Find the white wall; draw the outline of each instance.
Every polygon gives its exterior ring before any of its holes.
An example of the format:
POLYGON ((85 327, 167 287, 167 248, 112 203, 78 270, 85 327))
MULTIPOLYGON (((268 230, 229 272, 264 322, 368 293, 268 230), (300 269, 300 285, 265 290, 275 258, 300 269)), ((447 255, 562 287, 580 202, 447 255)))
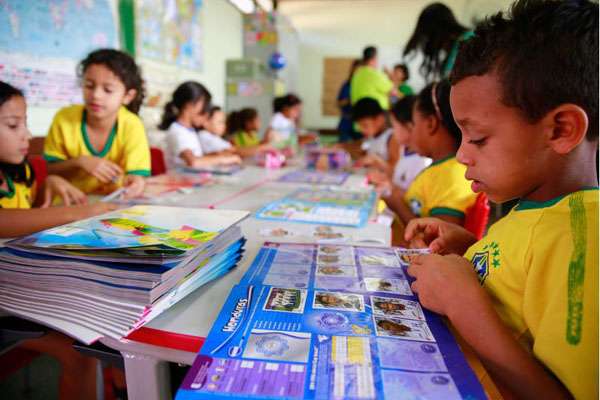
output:
MULTIPOLYGON (((184 80, 197 80, 206 85, 212 93, 216 104, 225 104, 225 60, 232 58, 241 58, 243 53, 242 42, 242 18, 240 12, 226 0, 203 0, 204 9, 202 19, 204 64, 201 71, 188 70, 150 60, 137 59, 142 68, 150 94, 156 93, 157 88, 166 95, 161 96, 161 103, 165 102, 176 86, 184 80)), ((28 111, 28 120, 31 131, 36 136, 44 136, 58 107, 30 107, 28 111)), ((140 114, 147 128, 154 128, 160 117, 162 110, 156 107, 150 108, 144 107, 140 114)), ((77 63, 65 61, 58 63, 59 67, 73 72, 77 63)), ((118 18, 116 12, 118 0, 109 0, 115 16, 115 23, 118 28, 118 18)))
MULTIPOLYGON (((335 128, 339 118, 323 116, 321 112, 321 99, 323 72, 323 58, 328 57, 360 57, 363 48, 368 45, 378 46, 380 64, 390 67, 401 61, 403 45, 407 42, 414 29, 420 12, 429 2, 418 0, 305 0, 301 1, 281 1, 278 11, 289 19, 299 34, 300 42, 300 61, 298 69, 298 91, 304 102, 303 120, 304 126, 318 128, 335 128)), ((451 8, 462 23, 470 27, 473 19, 504 8, 512 2, 509 0, 447 0, 442 1, 451 8)), ((411 75, 410 83, 416 89, 423 87, 423 81, 418 72, 420 58, 414 58, 409 64, 411 75)))

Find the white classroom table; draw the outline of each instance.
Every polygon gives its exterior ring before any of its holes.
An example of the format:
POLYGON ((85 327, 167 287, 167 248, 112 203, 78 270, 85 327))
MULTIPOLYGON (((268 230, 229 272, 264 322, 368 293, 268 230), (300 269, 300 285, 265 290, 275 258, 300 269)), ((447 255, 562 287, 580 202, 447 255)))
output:
MULTIPOLYGON (((314 243, 316 239, 310 235, 318 224, 288 223, 256 219, 251 216, 241 223, 243 234, 247 240, 244 254, 237 267, 224 276, 200 288, 179 302, 149 323, 145 327, 177 334, 206 337, 232 287, 239 282, 265 241, 295 242, 314 243), (296 233, 293 237, 277 238, 261 235, 261 229, 283 227, 296 233)), ((274 182, 278 177, 295 169, 294 166, 277 170, 267 170, 253 166, 248 166, 234 175, 219 177, 216 185, 197 188, 191 193, 178 193, 164 197, 162 205, 175 205, 183 207, 210 207, 228 209, 243 209, 253 213, 267 203, 278 199, 304 185, 292 183, 274 182)), ((101 342, 111 348, 120 351, 124 359, 128 398, 132 400, 172 399, 167 361, 191 366, 197 352, 184 351, 123 339, 102 338, 101 342)), ((391 241, 391 231, 389 226, 370 221, 362 228, 333 227, 335 231, 344 234, 347 243, 369 245, 389 246, 391 241)), ((366 188, 363 175, 351 175, 340 188, 355 189, 366 188)))

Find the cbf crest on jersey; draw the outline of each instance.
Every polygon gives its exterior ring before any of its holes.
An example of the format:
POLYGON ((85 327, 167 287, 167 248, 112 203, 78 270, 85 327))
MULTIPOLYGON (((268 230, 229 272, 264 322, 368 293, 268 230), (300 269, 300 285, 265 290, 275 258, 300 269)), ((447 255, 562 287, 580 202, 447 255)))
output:
POLYGON ((499 268, 500 266, 499 256, 500 254, 499 246, 497 242, 492 242, 485 245, 482 250, 475 253, 472 258, 471 261, 479 278, 481 284, 483 284, 489 273, 490 264, 494 268, 499 268))
POLYGON ((417 199, 415 198, 413 198, 409 200, 409 206, 411 210, 413 213, 414 214, 418 216, 422 216, 421 212, 422 210, 422 206, 421 202, 417 199))

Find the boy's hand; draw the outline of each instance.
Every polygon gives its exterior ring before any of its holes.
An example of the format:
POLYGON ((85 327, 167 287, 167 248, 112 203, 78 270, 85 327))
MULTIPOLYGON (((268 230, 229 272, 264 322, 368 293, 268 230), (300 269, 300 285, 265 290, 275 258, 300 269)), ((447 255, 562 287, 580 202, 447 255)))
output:
POLYGON ((123 186, 127 189, 124 194, 123 199, 129 199, 138 197, 142 195, 145 187, 145 181, 144 177, 137 175, 126 175, 123 184, 123 186))
POLYGON ((481 296, 485 295, 472 265, 466 258, 451 254, 445 256, 434 254, 420 255, 413 258, 407 272, 416 279, 411 285, 413 292, 417 294, 422 305, 428 309, 445 316, 451 316, 467 304, 474 304, 481 296))
POLYGON ((385 169, 385 165, 386 165, 385 161, 376 155, 372 154, 369 154, 357 160, 356 165, 359 167, 373 168, 380 169, 385 169))
POLYGON ((87 204, 87 196, 80 190, 61 177, 56 175, 48 175, 44 181, 43 194, 43 201, 40 207, 45 208, 51 206, 54 196, 60 196, 65 206, 87 204))
POLYGON ((433 253, 446 254, 454 254, 463 255, 469 247, 477 241, 474 235, 459 225, 448 222, 435 218, 420 218, 409 221, 405 229, 404 239, 414 248, 419 248, 428 247, 433 253))
POLYGON ((85 205, 74 207, 76 211, 77 219, 83 219, 106 213, 115 210, 120 207, 117 204, 101 202, 97 202, 97 203, 85 205))
POLYGON ((91 156, 82 156, 77 159, 80 167, 104 183, 110 183, 123 174, 123 170, 116 164, 108 160, 99 157, 91 156))

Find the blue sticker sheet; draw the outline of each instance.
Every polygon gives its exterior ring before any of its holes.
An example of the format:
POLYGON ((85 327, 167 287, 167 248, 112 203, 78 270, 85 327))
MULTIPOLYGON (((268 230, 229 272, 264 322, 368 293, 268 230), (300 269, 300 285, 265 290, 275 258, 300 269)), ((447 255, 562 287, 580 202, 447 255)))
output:
POLYGON ((376 199, 375 191, 355 191, 307 188, 301 188, 284 198, 268 204, 258 211, 255 216, 261 219, 329 225, 360 227, 365 226, 376 199))
POLYGON ((305 399, 485 399, 486 395, 450 332, 439 317, 422 308, 411 290, 406 271, 406 259, 414 250, 334 245, 265 243, 241 282, 233 288, 195 361, 176 396, 178 400, 197 399, 265 399, 270 398, 305 399))

